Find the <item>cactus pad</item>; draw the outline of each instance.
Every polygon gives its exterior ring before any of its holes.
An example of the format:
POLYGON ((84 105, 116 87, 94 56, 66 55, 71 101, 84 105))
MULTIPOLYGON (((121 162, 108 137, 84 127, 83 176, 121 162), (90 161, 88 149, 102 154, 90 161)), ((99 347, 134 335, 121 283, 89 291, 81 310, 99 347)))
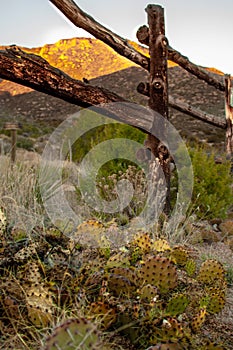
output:
POLYGON ((94 325, 83 318, 77 319, 71 319, 65 322, 61 325, 55 328, 51 336, 46 339, 45 344, 44 350, 71 350, 75 349, 86 350, 97 350, 101 348, 101 346, 96 328, 94 325))
POLYGON ((117 274, 111 273, 108 276, 108 287, 111 292, 116 296, 125 295, 129 295, 135 290, 135 286, 128 278, 117 274))
POLYGON ((127 278, 131 283, 136 285, 136 275, 133 269, 124 267, 115 267, 115 268, 111 270, 111 273, 127 278))
POLYGON ((98 318, 98 322, 100 322, 103 329, 105 329, 105 330, 115 322, 117 317, 116 318, 116 313, 115 309, 111 308, 108 304, 100 301, 96 302, 95 302, 90 305, 90 311, 89 309, 90 316, 94 316, 95 319, 98 318))
POLYGON ((177 286, 177 273, 176 268, 172 262, 168 258, 159 256, 152 256, 146 260, 141 268, 140 273, 141 282, 144 283, 153 285, 159 288, 160 293, 166 293, 177 286))
POLYGON ((213 283, 214 283, 217 281, 224 281, 225 279, 225 271, 221 263, 215 260, 209 259, 202 263, 198 276, 198 280, 203 283, 210 285, 213 283))
POLYGON ((224 308, 226 299, 225 292, 225 291, 215 287, 211 287, 206 290, 208 297, 207 311, 210 313, 219 313, 224 308))
POLYGON ((198 313, 193 319, 191 323, 191 327, 193 331, 194 332, 198 332, 200 329, 202 325, 205 321, 206 315, 206 308, 202 308, 198 313))
POLYGON ((217 344, 210 341, 208 341, 207 344, 202 347, 201 350, 227 350, 226 348, 222 346, 217 344))
POLYGON ((191 259, 188 259, 188 260, 185 266, 185 270, 190 277, 194 275, 196 271, 196 264, 195 260, 191 259))
POLYGON ((185 310, 189 303, 189 299, 188 299, 187 295, 183 294, 177 294, 173 296, 172 297, 168 302, 165 313, 166 312, 169 315, 173 316, 182 314, 185 310))
POLYGON ((101 222, 94 220, 89 220, 87 221, 82 223, 77 227, 76 231, 72 237, 75 241, 78 241, 81 245, 82 246, 101 247, 106 244, 107 244, 107 240, 105 236, 105 233, 104 226, 101 222))
POLYGON ((141 251, 142 253, 146 253, 150 251, 152 242, 151 243, 151 239, 148 233, 144 233, 140 232, 135 236, 133 241, 132 244, 137 246, 141 251))
POLYGON ((150 284, 146 284, 148 285, 143 286, 140 291, 140 298, 143 300, 147 300, 145 301, 151 302, 153 299, 158 297, 158 289, 157 287, 150 284))
POLYGON ((119 252, 119 253, 112 255, 108 260, 106 264, 106 268, 109 269, 116 267, 126 267, 130 265, 129 258, 124 252, 119 252))
POLYGON ((163 326, 153 328, 153 333, 152 342, 156 341, 156 343, 159 341, 163 342, 167 342, 173 340, 173 342, 179 341, 181 342, 183 337, 185 336, 184 331, 181 325, 176 319, 169 317, 168 318, 163 320, 162 325, 163 326))
POLYGON ((184 266, 185 266, 188 260, 189 255, 186 249, 180 246, 177 246, 173 248, 170 255, 171 257, 177 265, 184 266))
POLYGON ((171 249, 167 241, 168 240, 162 239, 157 239, 159 240, 155 240, 152 245, 152 249, 156 250, 158 252, 163 252, 171 250, 171 249))
POLYGON ((48 289, 41 284, 38 283, 30 287, 25 287, 26 297, 26 303, 28 315, 28 320, 36 326, 40 327, 44 327, 48 326, 52 319, 53 308, 54 306, 51 293, 48 290, 48 289))
POLYGON ((185 349, 180 345, 175 343, 168 342, 166 343, 160 344, 162 343, 155 345, 157 346, 153 346, 146 350, 181 350, 185 349))

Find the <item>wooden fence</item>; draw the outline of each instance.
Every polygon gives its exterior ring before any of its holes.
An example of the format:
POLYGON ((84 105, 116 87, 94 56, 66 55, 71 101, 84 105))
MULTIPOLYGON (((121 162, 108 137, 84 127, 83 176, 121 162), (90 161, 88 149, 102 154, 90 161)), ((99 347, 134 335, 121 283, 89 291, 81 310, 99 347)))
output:
MULTIPOLYGON (((168 41, 165 35, 164 10, 160 5, 148 5, 146 9, 148 17, 148 27, 144 25, 137 32, 137 39, 143 44, 149 46, 150 59, 132 49, 125 40, 101 25, 88 15, 81 10, 77 5, 70 0, 49 0, 62 11, 64 15, 72 21, 76 26, 81 27, 111 47, 117 52, 125 57, 138 64, 149 71, 149 83, 140 83, 137 88, 137 91, 149 97, 148 103, 150 108, 161 114, 165 118, 169 118, 168 113, 168 105, 184 113, 220 128, 226 129, 226 149, 227 155, 231 157, 233 154, 233 109, 231 105, 231 97, 232 93, 231 84, 231 76, 225 75, 225 84, 205 70, 189 61, 189 59, 169 46, 168 41), (168 92, 167 63, 168 59, 176 63, 187 71, 203 81, 221 91, 225 91, 225 103, 226 119, 209 114, 180 101, 175 100, 168 92)), ((159 158, 164 172, 168 187, 167 201, 165 211, 169 212, 170 208, 169 193, 170 173, 169 157, 165 156, 164 147, 161 151, 159 140, 153 134, 153 127, 157 127, 152 124, 152 133, 148 133, 146 147, 150 149, 154 156, 159 158)))
POLYGON ((212 125, 226 130, 226 152, 230 157, 233 153, 233 113, 232 108, 233 100, 232 96, 231 79, 229 75, 225 75, 225 84, 216 76, 214 76, 204 69, 195 64, 190 62, 188 58, 177 51, 170 46, 165 36, 164 21, 164 11, 162 7, 158 5, 148 5, 146 9, 148 16, 148 23, 149 27, 145 26, 140 27, 137 33, 138 40, 143 44, 149 46, 150 58, 145 56, 130 46, 127 41, 100 24, 87 14, 80 9, 72 0, 50 0, 71 22, 77 26, 82 28, 111 47, 118 53, 144 68, 150 72, 150 82, 154 73, 165 83, 166 91, 164 94, 165 101, 161 101, 161 90, 154 88, 149 84, 140 83, 137 89, 140 92, 150 97, 149 105, 153 104, 151 101, 154 99, 154 105, 155 109, 165 117, 167 112, 167 102, 172 107, 189 115, 212 125), (169 98, 165 98, 168 93, 167 87, 166 62, 167 59, 171 60, 187 71, 208 84, 225 93, 225 102, 226 118, 221 118, 202 111, 188 104, 175 99, 169 95, 169 98), (152 98, 152 89, 154 96, 152 98))
MULTIPOLYGON (((149 83, 139 83, 137 91, 148 96, 150 108, 168 120, 168 105, 174 108, 200 120, 226 130, 226 153, 231 158, 233 154, 233 102, 231 80, 230 75, 225 75, 225 83, 205 70, 189 61, 189 59, 171 47, 165 35, 164 10, 160 5, 148 5, 146 9, 148 17, 148 26, 141 26, 137 33, 138 40, 149 47, 150 58, 135 50, 127 41, 103 26, 83 11, 71 0, 50 0, 73 24, 82 28, 112 48, 119 54, 129 59, 149 71, 149 83), (225 93, 225 104, 226 118, 222 118, 206 113, 183 102, 174 99, 169 93, 169 87, 167 75, 167 59, 174 62, 187 71, 208 84, 225 93)), ((127 102, 121 97, 109 91, 72 79, 60 70, 49 65, 47 61, 38 56, 27 53, 16 47, 10 47, 5 50, 0 50, 0 78, 10 80, 76 104, 85 107, 112 102, 127 102)), ((116 115, 110 106, 105 106, 105 113, 110 117, 143 130, 148 134, 145 147, 150 149, 152 154, 159 159, 167 181, 168 187, 166 210, 170 211, 169 196, 170 168, 170 158, 165 145, 161 145, 160 141, 154 136, 153 130, 156 126, 152 115, 140 114, 140 109, 133 108, 125 113, 124 106, 119 108, 116 115)), ((166 131, 161 129, 160 134, 166 131)))

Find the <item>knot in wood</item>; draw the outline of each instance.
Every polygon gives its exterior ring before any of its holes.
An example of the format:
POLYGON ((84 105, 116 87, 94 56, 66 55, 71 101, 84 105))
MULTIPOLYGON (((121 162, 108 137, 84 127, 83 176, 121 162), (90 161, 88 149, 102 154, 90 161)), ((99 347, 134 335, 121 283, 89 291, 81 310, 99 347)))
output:
POLYGON ((138 86, 137 87, 137 92, 138 92, 146 96, 150 95, 149 94, 149 83, 140 82, 138 86))
POLYGON ((155 89, 157 91, 164 89, 164 83, 162 79, 160 78, 157 78, 153 79, 152 83, 153 89, 155 89))
POLYGON ((167 147, 161 142, 160 142, 157 148, 157 151, 159 155, 159 158, 165 160, 169 157, 169 152, 167 147))
POLYGON ((160 34, 157 38, 156 41, 156 45, 158 45, 159 47, 159 45, 164 49, 166 49, 168 45, 168 40, 164 34, 160 34))

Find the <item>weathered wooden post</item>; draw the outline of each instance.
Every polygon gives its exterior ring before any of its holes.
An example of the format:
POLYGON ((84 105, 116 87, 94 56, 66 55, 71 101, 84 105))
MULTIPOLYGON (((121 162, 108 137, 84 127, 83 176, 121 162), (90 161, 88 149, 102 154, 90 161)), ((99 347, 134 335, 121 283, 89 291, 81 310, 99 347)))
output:
POLYGON ((12 163, 14 163, 16 159, 16 149, 17 135, 17 131, 19 128, 19 124, 16 122, 8 122, 4 124, 4 129, 6 130, 10 130, 11 134, 11 159, 12 163))
POLYGON ((233 89, 231 85, 231 76, 229 75, 225 75, 225 111, 227 127, 226 132, 226 152, 228 157, 231 158, 233 157, 233 89))
POLYGON ((146 89, 149 96, 149 101, 148 103, 150 108, 164 117, 164 123, 158 125, 158 121, 155 114, 154 122, 152 129, 152 133, 148 135, 145 146, 150 149, 154 156, 159 159, 159 161, 164 173, 167 185, 166 203, 164 212, 165 211, 168 215, 171 209, 170 200, 170 157, 165 145, 161 143, 159 139, 153 135, 158 134, 158 127, 160 128, 159 133, 163 139, 166 139, 166 131, 165 122, 168 117, 168 92, 167 69, 168 42, 165 36, 165 32, 164 9, 158 5, 148 5, 146 9, 148 16, 148 27, 144 26, 140 27, 137 33, 137 36, 140 42, 149 45, 150 61, 150 68, 149 83, 146 85, 142 83, 138 85, 138 91, 145 94, 147 93, 139 90, 146 89))

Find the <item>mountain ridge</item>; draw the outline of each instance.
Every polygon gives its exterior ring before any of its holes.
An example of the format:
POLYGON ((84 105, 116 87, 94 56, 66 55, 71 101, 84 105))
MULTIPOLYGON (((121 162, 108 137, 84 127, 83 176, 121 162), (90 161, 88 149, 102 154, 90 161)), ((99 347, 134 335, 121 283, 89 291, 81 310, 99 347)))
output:
MULTIPOLYGON (((24 51, 38 55, 45 59, 53 66, 60 69, 75 79, 81 80, 85 78, 89 80, 105 75, 106 75, 128 68, 137 66, 136 64, 124 57, 118 54, 111 48, 98 39, 76 37, 69 39, 61 39, 53 44, 47 44, 41 47, 28 48, 18 46, 24 51)), ((18 86, 13 83, 2 80, 0 83, 0 92, 7 91, 13 95, 30 91, 32 91, 32 89, 20 85, 18 86)), ((148 48, 145 47, 132 41, 128 41, 129 44, 144 55, 149 57, 148 48)), ((217 69, 208 67, 207 70, 215 74, 222 75, 224 74, 217 69)), ((177 66, 178 65, 168 60, 168 68, 177 66)), ((7 47, 5 46, 0 46, 1 51, 7 47)))
MULTIPOLYGON (((136 92, 137 84, 148 81, 148 72, 127 59, 119 55, 112 49, 97 39, 87 38, 73 38, 71 39, 63 39, 54 44, 49 44, 39 48, 21 48, 30 53, 38 54, 45 59, 52 65, 62 70, 74 78, 79 80, 88 79, 90 84, 106 88, 135 103, 146 105, 148 104, 147 98, 136 92)), ((0 127, 7 121, 18 119, 23 125, 23 134, 32 137, 43 136, 48 133, 69 115, 78 111, 79 107, 54 97, 39 92, 15 83, 4 80, 0 82, 0 127)), ((168 70, 169 94, 207 112, 214 114, 220 117, 224 117, 224 93, 205 83, 178 66, 169 61, 168 70)), ((222 146, 224 142, 225 132, 174 110, 169 108, 170 120, 184 137, 199 138, 202 142, 217 143, 222 146)), ((148 50, 140 45, 130 42, 135 48, 148 56, 148 50)), ((222 72, 215 69, 207 68, 214 76, 223 79, 222 72)))

